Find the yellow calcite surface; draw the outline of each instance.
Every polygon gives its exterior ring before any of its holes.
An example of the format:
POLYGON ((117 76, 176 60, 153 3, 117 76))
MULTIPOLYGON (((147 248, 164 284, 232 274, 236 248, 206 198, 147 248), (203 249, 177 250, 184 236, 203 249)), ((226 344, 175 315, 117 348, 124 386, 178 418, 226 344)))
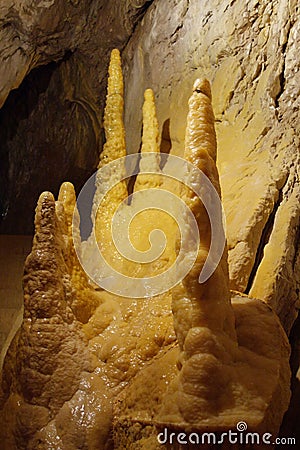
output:
MULTIPOLYGON (((160 164, 159 141, 159 132, 156 114, 154 95, 152 89, 147 89, 144 94, 143 117, 143 128, 141 152, 141 156, 139 164, 139 171, 134 186, 134 195, 130 208, 136 213, 129 230, 129 237, 134 247, 139 251, 144 252, 148 250, 152 244, 148 241, 151 231, 158 229, 162 230, 165 236, 165 248, 160 257, 149 263, 139 264, 134 266, 125 261, 123 269, 127 274, 133 273, 138 277, 145 277, 152 273, 159 274, 171 267, 174 262, 176 257, 175 252, 174 241, 178 228, 176 223, 176 219, 163 210, 147 208, 143 211, 148 199, 155 205, 157 199, 161 198, 161 193, 159 190, 163 188, 164 184, 164 178, 161 173, 160 164), (146 190, 151 190, 149 195, 146 190), (152 153, 150 159, 148 153, 152 153), (148 158, 144 158, 145 153, 148 158)), ((175 184, 169 183, 169 190, 175 184)))
MULTIPOLYGON (((231 425, 234 416, 238 423, 240 416, 252 427, 259 429, 267 425, 273 430, 280 425, 280 417, 276 416, 283 402, 287 401, 289 396, 288 342, 276 316, 269 308, 258 301, 239 297, 231 305, 226 249, 216 271, 203 285, 199 284, 197 276, 207 257, 207 247, 200 244, 198 256, 193 268, 182 282, 172 290, 174 325, 179 345, 179 373, 170 384, 157 417, 157 422, 178 428, 191 429, 219 428, 231 425), (253 334, 250 316, 247 331, 244 326, 247 314, 253 314, 253 323, 257 329, 261 326, 260 338, 267 344, 262 348, 253 334), (274 332, 279 340, 275 346, 276 350, 269 348, 267 343, 271 341, 274 332), (270 374, 267 385, 264 380, 266 371, 270 374), (255 383, 256 389, 249 392, 249 386, 255 383), (253 336, 253 341, 248 339, 249 334, 253 336), (254 319, 261 315, 260 319, 254 319)), ((189 111, 187 122, 185 158, 191 161, 201 169, 206 169, 208 175, 220 192, 215 164, 216 148, 213 114, 211 104, 211 95, 208 81, 195 82, 193 94, 189 102, 189 111)), ((194 212, 203 241, 207 245, 206 237, 210 238, 210 224, 204 210, 194 193, 190 193, 186 201, 194 212)))
MULTIPOLYGON (((278 411, 289 396, 288 388, 289 382, 289 371, 285 368, 289 350, 288 341, 278 319, 270 307, 259 300, 249 298, 234 293, 231 300, 236 322, 237 345, 203 327, 197 330, 197 342, 194 346, 194 359, 193 364, 197 369, 197 378, 190 370, 186 372, 186 387, 190 392, 190 398, 183 399, 181 386, 176 382, 177 372, 178 348, 170 349, 168 353, 155 360, 149 365, 144 367, 119 396, 115 404, 115 449, 128 448, 134 443, 142 449, 154 449, 165 448, 157 443, 157 434, 167 427, 169 436, 173 432, 174 436, 181 432, 200 434, 210 432, 223 432, 230 429, 235 431, 237 423, 242 420, 248 424, 248 432, 255 431, 262 434, 268 429, 273 434, 279 420, 278 411), (199 359, 197 365, 196 354, 201 348, 203 353, 198 355, 199 359)), ((224 448, 229 448, 224 440, 224 448)), ((237 445, 236 448, 245 448, 237 445)))
MULTIPOLYGON (((123 79, 120 54, 115 48, 112 52, 109 68, 107 92, 107 100, 104 115, 104 123, 106 142, 100 157, 100 161, 98 167, 100 169, 105 165, 113 161, 126 156, 125 132, 124 128, 123 119, 124 100, 123 99, 123 79)), ((117 208, 121 202, 127 198, 127 191, 126 180, 122 181, 110 190, 107 189, 107 184, 116 181, 125 175, 124 165, 120 165, 117 169, 110 174, 110 179, 105 182, 97 176, 96 181, 96 189, 93 206, 93 212, 95 216, 95 233, 97 242, 106 259, 118 270, 122 265, 122 260, 117 251, 111 238, 111 224, 112 218, 117 208), (102 199, 102 195, 107 192, 107 193, 102 199)))
POLYGON ((77 293, 76 299, 73 300, 72 305, 72 309, 77 319, 83 323, 87 322, 98 305, 99 301, 98 297, 91 289, 91 283, 88 278, 81 265, 74 247, 74 240, 80 240, 79 229, 79 216, 76 205, 76 196, 74 188, 72 184, 68 182, 65 182, 61 185, 56 206, 56 212, 65 235, 67 256, 66 261, 70 273, 72 286, 76 289, 77 293))
MULTIPOLYGON (((209 254, 211 235, 209 218, 196 193, 182 185, 179 196, 194 215, 201 239, 193 267, 180 283, 159 295, 134 298, 134 292, 126 297, 108 292, 90 281, 80 265, 78 252, 79 222, 74 190, 70 183, 63 183, 57 202, 49 192, 41 194, 36 211, 33 250, 26 260, 24 276, 24 317, 22 325, 11 345, 5 360, 0 395, 0 423, 6 423, 0 434, 3 449, 57 450, 142 448, 146 449, 157 448, 156 435, 162 426, 183 431, 220 431, 235 427, 238 421, 245 420, 253 431, 277 433, 289 400, 289 347, 286 336, 275 313, 263 301, 230 294, 226 245, 213 275, 203 283, 199 283, 199 275, 209 254)), ((180 242, 174 218, 152 208, 137 214, 126 232, 138 250, 147 251, 149 244, 147 238, 154 227, 162 228, 168 240, 161 257, 148 263, 129 261, 111 246, 111 222, 117 207, 128 197, 126 182, 122 180, 107 196, 95 215, 96 239, 108 262, 131 277, 145 278, 166 270, 176 259, 180 242)), ((184 159, 205 173, 218 193, 220 189, 216 160, 216 139, 210 87, 208 80, 197 80, 189 102, 184 159)), ((158 149, 158 132, 153 93, 149 89, 145 94, 143 134, 139 175, 136 180, 132 202, 122 206, 124 214, 137 211, 145 202, 143 195, 155 188, 156 199, 163 194, 157 189, 163 186, 158 149), (146 172, 149 167, 157 171, 154 178, 146 172), (145 157, 151 150, 153 158, 149 160, 145 157)), ((105 125, 108 140, 98 168, 125 155, 124 127, 122 122, 123 90, 119 52, 113 51, 110 64, 105 125)), ((97 178, 93 209, 97 210, 97 202, 107 187, 97 178)), ((86 243, 81 261, 90 261, 95 240, 86 243)), ((189 242, 194 243, 189 220, 184 216, 184 232, 189 242)), ((118 166, 119 173, 110 174, 117 179, 125 170, 124 163, 118 166)), ((167 183, 167 192, 173 193, 178 189, 167 183)), ((219 233, 223 226, 219 219, 219 233)), ((190 259, 190 249, 185 256, 190 259)))

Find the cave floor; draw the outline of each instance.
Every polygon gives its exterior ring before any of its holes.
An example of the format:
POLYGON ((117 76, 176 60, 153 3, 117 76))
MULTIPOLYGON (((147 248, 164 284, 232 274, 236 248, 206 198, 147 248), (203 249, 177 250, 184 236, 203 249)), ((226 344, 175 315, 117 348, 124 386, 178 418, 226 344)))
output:
POLYGON ((24 235, 0 235, 0 367, 2 366, 4 355, 10 342, 22 319, 22 302, 23 298, 22 285, 22 279, 25 259, 31 250, 32 236, 24 235))

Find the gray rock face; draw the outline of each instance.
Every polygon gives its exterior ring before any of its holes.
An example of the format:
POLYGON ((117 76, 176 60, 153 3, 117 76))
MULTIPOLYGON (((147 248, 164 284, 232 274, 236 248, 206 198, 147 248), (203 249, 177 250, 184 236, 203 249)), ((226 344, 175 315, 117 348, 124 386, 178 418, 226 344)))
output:
POLYGON ((0 32, 1 39, 0 72, 1 83, 0 88, 0 107, 4 103, 10 91, 18 87, 26 75, 35 67, 59 60, 64 56, 67 51, 84 50, 88 47, 90 51, 97 49, 98 61, 102 62, 100 57, 107 53, 109 47, 119 44, 123 45, 131 34, 135 25, 147 6, 152 1, 142 0, 135 1, 127 0, 123 2, 85 0, 80 2, 75 0, 68 2, 61 0, 53 0, 41 2, 34 0, 22 0, 17 3, 10 1, 3 3, 0 8, 1 23, 0 32))

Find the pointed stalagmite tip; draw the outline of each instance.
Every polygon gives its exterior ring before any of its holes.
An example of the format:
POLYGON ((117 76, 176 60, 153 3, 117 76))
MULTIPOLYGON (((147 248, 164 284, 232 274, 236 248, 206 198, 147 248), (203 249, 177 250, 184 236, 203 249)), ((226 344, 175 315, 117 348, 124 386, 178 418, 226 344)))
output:
POLYGON ((76 195, 74 187, 72 183, 68 182, 64 182, 61 186, 59 192, 58 198, 58 202, 61 202, 63 206, 64 214, 64 220, 69 228, 69 232, 71 233, 72 222, 73 220, 74 209, 76 205, 76 195))
POLYGON ((152 89, 147 89, 144 93, 143 116, 143 122, 142 145, 141 149, 140 172, 137 176, 134 188, 134 192, 145 189, 156 188, 161 185, 161 177, 153 174, 160 172, 159 135, 159 129, 156 114, 155 98, 152 89), (145 153, 150 153, 150 158, 145 158, 145 153), (153 170, 153 173, 144 174, 142 173, 153 170), (155 152, 155 156, 151 154, 155 152))
POLYGON ((55 204, 55 200, 53 195, 51 192, 47 191, 46 191, 40 194, 37 205, 37 209, 41 209, 45 206, 55 204))
MULTIPOLYGON (((202 166, 201 168, 205 174, 206 170, 203 158, 206 159, 206 164, 209 164, 205 154, 216 161, 217 144, 216 139, 216 135, 214 125, 214 115, 212 107, 212 95, 209 81, 206 79, 197 79, 194 84, 193 89, 193 93, 189 100, 189 112, 187 118, 187 122, 185 144, 185 158, 194 164, 198 164, 197 160, 200 158, 202 166)), ((217 179, 216 170, 210 166, 211 177, 214 172, 214 178, 217 179)))
POLYGON ((76 201, 76 195, 74 187, 72 183, 68 182, 63 182, 61 186, 59 191, 58 200, 64 202, 62 203, 67 203, 71 202, 75 203, 76 201))
POLYGON ((38 233, 42 228, 47 227, 51 224, 51 227, 54 223, 55 219, 55 200, 53 195, 51 192, 45 191, 40 196, 38 200, 35 212, 35 232, 38 233))
POLYGON ((146 89, 144 93, 144 100, 148 102, 154 102, 154 93, 152 89, 146 89))
POLYGON ((119 49, 113 49, 110 56, 109 71, 108 85, 107 92, 108 96, 112 95, 117 94, 123 95, 123 80, 121 62, 121 57, 119 49))
POLYGON ((197 79, 194 83, 193 88, 193 92, 200 93, 201 93, 207 96, 210 100, 212 99, 210 83, 209 82, 207 79, 197 79))
POLYGON ((115 50, 114 48, 111 52, 111 57, 112 61, 114 59, 120 59, 120 52, 119 50, 115 48, 115 50))
POLYGON ((123 111, 124 103, 123 96, 124 92, 123 79, 120 54, 119 50, 113 49, 111 53, 109 68, 109 73, 107 89, 106 104, 104 114, 104 128, 106 140, 100 158, 98 168, 101 168, 105 164, 122 157, 126 156, 125 133, 123 119, 123 111))
POLYGON ((152 152, 159 152, 158 140, 159 142, 159 129, 156 114, 155 98, 154 93, 151 89, 146 89, 144 93, 143 118, 143 127, 142 144, 141 153, 152 152))

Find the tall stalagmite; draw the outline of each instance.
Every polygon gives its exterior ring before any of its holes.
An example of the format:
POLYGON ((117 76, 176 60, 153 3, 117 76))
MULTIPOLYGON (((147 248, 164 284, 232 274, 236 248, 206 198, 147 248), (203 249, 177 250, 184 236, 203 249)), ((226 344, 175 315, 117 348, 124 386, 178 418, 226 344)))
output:
MULTIPOLYGON (((264 302, 237 294, 230 295, 226 246, 215 272, 203 283, 199 284, 199 275, 209 254, 211 243, 211 224, 207 213, 196 192, 183 187, 181 196, 195 216, 200 233, 201 240, 195 264, 184 280, 172 290, 172 308, 179 353, 172 349, 142 369, 121 394, 115 404, 115 445, 116 449, 129 448, 134 442, 142 449, 161 448, 157 441, 157 433, 173 433, 172 444, 167 440, 167 449, 180 448, 174 436, 181 432, 218 432, 235 429, 238 422, 243 419, 251 431, 277 434, 284 414, 288 406, 290 395, 289 347, 286 335, 273 311, 264 302), (149 379, 150 389, 145 381, 149 379), (174 364, 177 358, 177 370, 174 364)), ((216 164, 216 142, 210 88, 207 80, 197 80, 189 104, 186 135, 185 159, 206 174, 219 194, 220 189, 216 164)), ((201 181, 196 170, 188 174, 196 188, 201 181)), ((192 232, 187 218, 186 234, 192 239, 192 232)), ((219 227, 223 226, 218 213, 219 227)))
POLYGON ((126 173, 125 170, 124 161, 117 163, 107 174, 100 170, 106 165, 110 163, 126 156, 125 129, 124 131, 123 116, 124 102, 123 98, 124 92, 123 79, 120 54, 119 50, 114 49, 111 54, 107 91, 107 98, 104 116, 104 126, 106 141, 100 156, 100 161, 98 167, 99 171, 96 178, 96 190, 93 202, 93 212, 95 220, 95 232, 97 244, 99 245, 104 256, 115 268, 121 268, 122 262, 121 258, 112 241, 111 230, 111 225, 112 219, 117 207, 128 197, 126 180, 121 181, 109 191, 108 186, 112 187, 114 183, 125 177, 126 173))

